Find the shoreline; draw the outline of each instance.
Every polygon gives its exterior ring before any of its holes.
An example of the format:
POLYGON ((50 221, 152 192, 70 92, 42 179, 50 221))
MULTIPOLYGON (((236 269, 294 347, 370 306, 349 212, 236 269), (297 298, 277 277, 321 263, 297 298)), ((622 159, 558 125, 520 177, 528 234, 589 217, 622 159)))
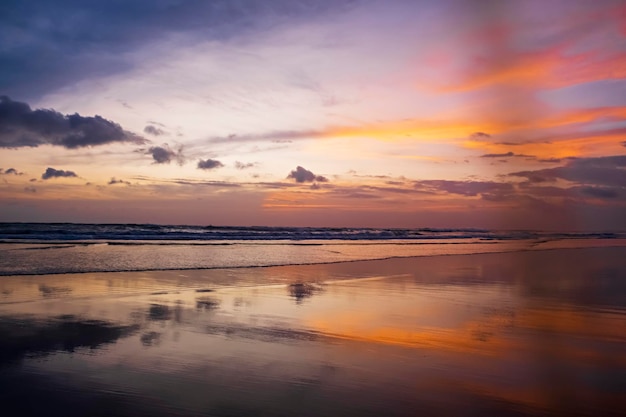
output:
MULTIPOLYGON (((134 271, 104 271, 73 273, 10 275, 0 276, 0 306, 26 302, 85 299, 101 296, 113 296, 158 295, 162 292, 169 293, 239 288, 262 287, 277 285, 286 286, 293 283, 320 283, 346 279, 365 279, 373 277, 386 278, 401 275, 413 275, 419 270, 424 268, 445 281, 447 273, 457 265, 468 264, 505 264, 508 268, 523 267, 536 263, 535 258, 544 258, 557 265, 562 264, 565 268, 572 259, 597 263, 596 257, 619 252, 626 258, 626 246, 620 246, 530 249, 513 251, 451 254, 383 258, 321 263, 239 267, 204 268, 134 271), (116 284, 108 289, 103 283, 132 282, 123 288, 116 284)), ((502 277, 490 276, 488 280, 502 281, 502 277)))
MULTIPOLYGON (((498 254, 543 251, 560 250, 626 247, 626 239, 567 239, 563 240, 554 240, 538 242, 528 247, 514 248, 510 249, 502 248, 502 250, 459 253, 414 254, 410 255, 391 256, 376 258, 353 259, 300 263, 282 263, 262 265, 244 265, 174 268, 159 268, 107 270, 31 273, 14 273, 6 274, 0 271, 0 280, 6 277, 26 277, 95 274, 166 272, 212 271, 221 270, 269 268, 296 266, 328 265, 359 262, 414 258, 425 258, 445 256, 466 256, 486 254, 498 254), (571 246, 563 246, 564 242, 571 246)), ((438 243, 435 245, 444 245, 450 243, 438 243)), ((376 242, 370 244, 376 247, 376 242)))

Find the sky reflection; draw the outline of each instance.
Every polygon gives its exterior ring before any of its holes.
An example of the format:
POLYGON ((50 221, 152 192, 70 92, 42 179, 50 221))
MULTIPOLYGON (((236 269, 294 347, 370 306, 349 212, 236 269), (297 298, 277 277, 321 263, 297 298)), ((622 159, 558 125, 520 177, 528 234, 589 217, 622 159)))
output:
POLYGON ((343 264, 213 271, 185 271, 186 278, 154 273, 111 274, 107 291, 101 284, 101 274, 29 277, 23 285, 72 288, 49 297, 41 290, 37 299, 24 300, 15 280, 2 281, 1 286, 14 288, 3 296, 0 311, 2 386, 12 385, 0 398, 9 407, 22 407, 23 415, 37 415, 42 406, 21 403, 25 392, 46 397, 53 415, 100 415, 190 415, 414 415, 417 409, 437 415, 520 415, 524 414, 617 415, 624 411, 626 362, 621 354, 626 339, 620 329, 626 328, 626 305, 619 277, 626 271, 623 248, 594 249, 387 260, 343 264), (227 286, 211 277, 231 274, 241 285, 227 286), (97 409, 99 403, 107 403, 109 408, 97 409), (91 288, 96 290, 93 296, 84 296, 91 288), (73 409, 63 408, 71 403, 79 404, 73 409), (555 262, 545 264, 547 255, 555 262))

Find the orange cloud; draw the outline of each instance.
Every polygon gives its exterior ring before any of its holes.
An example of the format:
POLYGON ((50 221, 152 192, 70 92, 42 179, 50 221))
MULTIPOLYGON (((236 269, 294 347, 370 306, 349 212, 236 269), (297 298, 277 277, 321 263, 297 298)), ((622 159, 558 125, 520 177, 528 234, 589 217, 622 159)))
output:
POLYGON ((436 53, 425 57, 426 62, 446 75, 437 82, 428 77, 427 83, 421 79, 416 83, 419 89, 439 93, 467 92, 488 88, 524 88, 533 90, 558 88, 595 81, 626 78, 626 55, 621 40, 612 31, 613 27, 626 37, 626 7, 599 7, 583 9, 575 14, 563 16, 555 23, 558 35, 553 43, 545 45, 542 49, 522 49, 523 37, 516 34, 528 32, 528 27, 514 26, 503 16, 491 20, 490 24, 481 24, 473 32, 467 33, 462 41, 463 49, 457 55, 462 66, 455 68, 452 59, 435 59, 443 55, 436 53), (596 44, 590 44, 589 33, 602 37, 595 40, 596 44))
POLYGON ((549 73, 551 73, 557 65, 558 49, 550 49, 550 50, 517 54, 503 53, 502 55, 488 58, 477 59, 471 69, 463 76, 461 81, 457 83, 435 87, 435 91, 442 93, 459 92, 469 91, 492 86, 505 85, 509 87, 520 86, 533 87, 539 84, 545 84, 549 73))
POLYGON ((621 79, 626 78, 626 54, 621 52, 606 56, 599 52, 593 52, 571 55, 567 55, 564 47, 557 47, 538 52, 516 53, 505 53, 501 56, 485 59, 477 59, 466 73, 461 75, 461 80, 457 82, 439 86, 419 85, 421 89, 430 90, 440 93, 466 92, 489 87, 494 87, 543 89, 547 88, 552 89, 601 80, 621 79))
MULTIPOLYGON (((416 119, 383 122, 361 126, 328 128, 321 136, 331 138, 365 137, 389 142, 434 141, 438 142, 444 140, 454 142, 459 141, 465 148, 482 149, 495 153, 503 149, 503 144, 471 141, 466 139, 473 132, 488 132, 491 136, 515 134, 520 137, 530 138, 537 141, 547 142, 558 138, 560 145, 566 147, 557 151, 558 155, 551 151, 550 156, 572 156, 564 143, 571 138, 575 139, 571 147, 577 156, 590 144, 615 144, 615 132, 606 132, 573 133, 569 136, 562 133, 552 135, 541 131, 553 128, 561 128, 599 121, 626 121, 626 107, 599 107, 587 109, 578 109, 559 112, 555 114, 545 113, 531 119, 524 117, 517 120, 510 119, 505 111, 492 117, 479 116, 473 121, 466 118, 454 117, 436 120, 416 119)), ((523 153, 536 153, 546 157, 545 150, 551 147, 546 143, 528 143, 523 153)))
POLYGON ((521 143, 514 146, 508 143, 480 142, 468 140, 463 143, 466 148, 480 150, 485 153, 502 154, 514 150, 516 154, 531 155, 540 159, 606 155, 611 154, 619 154, 623 153, 623 148, 617 140, 620 135, 615 132, 606 133, 602 132, 596 134, 592 133, 584 137, 577 137, 575 135, 569 140, 566 134, 559 138, 554 138, 551 141, 549 136, 544 140, 535 142, 521 143))

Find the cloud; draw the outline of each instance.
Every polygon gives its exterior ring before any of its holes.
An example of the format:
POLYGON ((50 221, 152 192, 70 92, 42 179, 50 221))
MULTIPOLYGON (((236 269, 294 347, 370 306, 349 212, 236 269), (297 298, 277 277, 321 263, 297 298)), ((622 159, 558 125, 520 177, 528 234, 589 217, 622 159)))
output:
POLYGON ((120 125, 97 115, 93 117, 85 117, 76 113, 72 115, 64 115, 52 109, 44 109, 32 110, 28 104, 12 100, 6 96, 0 96, 0 148, 35 147, 48 144, 72 149, 76 148, 123 142, 142 144, 147 140, 123 129, 120 125))
POLYGON ((166 143, 161 146, 156 146, 148 148, 147 154, 150 154, 156 164, 169 164, 172 160, 176 161, 180 165, 184 165, 185 159, 182 153, 183 147, 179 147, 177 151, 172 150, 166 143))
POLYGON ((298 165, 295 170, 291 171, 287 178, 288 179, 295 179, 296 183, 312 182, 316 181, 319 182, 328 182, 328 179, 325 177, 317 175, 317 176, 312 172, 298 165))
POLYGON ((0 168, 0 175, 16 175, 20 176, 25 174, 23 172, 19 172, 15 169, 13 168, 9 168, 6 170, 2 170, 4 169, 0 168))
POLYGON ((235 168, 239 170, 242 170, 254 167, 257 164, 255 163, 244 163, 239 161, 235 161, 235 168))
POLYGON ((71 171, 59 170, 49 167, 48 167, 46 171, 42 174, 41 179, 45 180, 53 178, 68 177, 73 177, 77 178, 78 176, 75 172, 71 171))
POLYGON ((535 158, 535 157, 531 155, 522 154, 518 154, 508 151, 510 152, 502 153, 493 153, 481 155, 482 158, 499 158, 518 157, 531 158, 535 158))
POLYGON ((476 196, 478 195, 510 193, 514 192, 514 188, 512 184, 499 182, 485 181, 462 181, 440 180, 425 180, 415 182, 414 186, 417 190, 424 191, 436 191, 467 196, 476 196))
POLYGON ((510 157, 517 156, 512 152, 508 152, 506 153, 502 153, 486 154, 480 156, 483 158, 493 158, 510 157))
POLYGON ((27 192, 32 193, 36 193, 37 191, 38 190, 34 187, 24 187, 24 191, 27 192))
POLYGON ((623 141, 622 143, 621 141, 621 145, 625 147, 626 147, 626 141, 623 141))
POLYGON ((131 183, 130 182, 119 179, 119 180, 114 177, 112 177, 110 181, 107 184, 109 185, 122 184, 129 185, 130 187, 131 183))
POLYGON ((596 187, 582 187, 580 190, 581 193, 589 196, 604 199, 613 199, 618 198, 619 194, 616 189, 612 188, 596 187))
POLYGON ((204 160, 200 159, 198 162, 197 167, 199 169, 208 170, 223 167, 223 164, 219 161, 210 159, 204 160))
POLYGON ((159 136, 164 134, 165 132, 161 129, 151 125, 147 125, 144 129, 144 132, 151 135, 155 136, 159 136))
POLYGON ((209 143, 235 143, 258 142, 270 141, 273 143, 277 143, 281 144, 292 143, 293 140, 301 140, 314 138, 328 136, 328 132, 320 130, 287 130, 283 131, 275 131, 253 134, 246 134, 240 135, 236 134, 232 134, 225 136, 209 138, 209 143))
POLYGON ((297 22, 320 15, 333 14, 354 0, 317 0, 313 2, 301 0, 274 0, 260 2, 256 0, 213 0, 209 2, 200 2, 193 0, 159 1, 135 0, 132 6, 116 2, 78 2, 71 0, 32 0, 28 7, 19 2, 4 3, 0 15, 0 36, 3 46, 1 50, 3 64, 0 68, 0 91, 19 96, 42 96, 51 91, 99 76, 105 76, 126 71, 134 65, 130 52, 171 38, 196 39, 219 42, 272 28, 278 23, 297 22))
POLYGON ((470 135, 470 139, 475 140, 486 140, 491 138, 491 135, 483 132, 475 132, 470 135))
POLYGON ((615 186, 626 187, 626 155, 611 156, 590 158, 581 158, 569 160, 564 166, 546 169, 531 171, 525 171, 510 173, 509 176, 522 177, 533 183, 546 182, 552 182, 560 179, 579 184, 605 186, 615 186))

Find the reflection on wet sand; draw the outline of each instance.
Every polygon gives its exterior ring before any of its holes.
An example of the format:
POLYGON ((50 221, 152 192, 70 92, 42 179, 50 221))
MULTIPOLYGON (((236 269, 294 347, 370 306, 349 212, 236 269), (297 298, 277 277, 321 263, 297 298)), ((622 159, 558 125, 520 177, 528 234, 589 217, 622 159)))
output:
POLYGON ((27 358, 36 358, 60 352, 72 352, 83 347, 92 350, 100 349, 103 345, 115 343, 120 338, 129 336, 139 330, 137 325, 117 325, 106 321, 90 319, 81 319, 72 315, 63 315, 44 320, 28 317, 6 316, 0 317, 0 339, 2 343, 0 347, 0 367, 27 358))
POLYGON ((289 292, 291 296, 295 299, 296 303, 300 304, 304 299, 312 296, 316 293, 322 291, 322 286, 318 284, 314 283, 302 282, 296 282, 288 285, 289 292))
POLYGON ((600 248, 536 252, 402 259, 341 264, 235 270, 16 277, 0 281, 0 366, 1 404, 24 415, 206 415, 223 416, 272 415, 452 415, 619 415, 626 412, 626 361, 622 353, 626 344, 626 265, 625 248, 600 248), (41 291, 42 286, 64 291, 41 291), (26 401, 36 395, 40 402, 26 401))

